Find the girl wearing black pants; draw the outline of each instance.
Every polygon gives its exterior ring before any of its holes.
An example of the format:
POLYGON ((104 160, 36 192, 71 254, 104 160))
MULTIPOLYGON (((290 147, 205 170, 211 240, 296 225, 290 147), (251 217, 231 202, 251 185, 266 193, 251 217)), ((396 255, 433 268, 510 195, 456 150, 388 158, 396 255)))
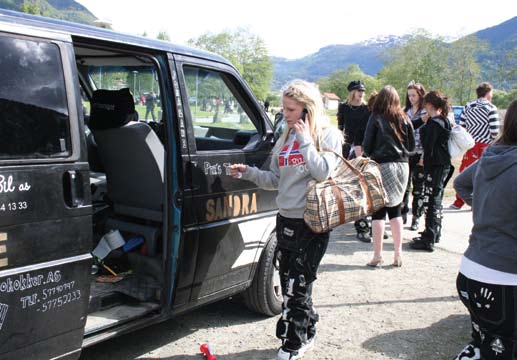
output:
POLYGON ((430 118, 420 132, 421 139, 424 151, 424 177, 425 181, 424 200, 424 206, 426 209, 425 228, 420 237, 414 238, 410 245, 412 249, 434 251, 434 244, 439 242, 441 232, 442 210, 442 204, 444 189, 451 167, 451 159, 448 147, 448 142, 451 130, 451 125, 447 117, 450 106, 447 98, 438 91, 431 91, 424 96, 424 104, 427 112, 430 118))
POLYGON ((276 257, 279 263, 279 270, 283 297, 282 314, 277 323, 276 335, 283 342, 277 353, 276 360, 298 360, 314 345, 318 316, 312 302, 312 290, 319 264, 326 250, 329 239, 329 233, 318 234, 311 231, 303 219, 309 182, 313 180, 322 181, 327 179, 338 163, 338 158, 331 152, 319 150, 326 149, 338 152, 342 149, 342 134, 330 125, 326 116, 319 90, 311 84, 301 80, 293 80, 283 92, 282 101, 287 128, 274 147, 269 168, 258 168, 241 164, 230 165, 231 177, 252 181, 262 188, 268 190, 279 190, 276 200, 279 210, 276 229, 277 239, 276 257))
POLYGON ((411 192, 413 197, 412 202, 412 220, 410 229, 414 231, 418 230, 419 224, 419 220, 423 213, 424 183, 423 156, 423 149, 420 137, 420 128, 424 125, 428 118, 423 102, 426 91, 425 87, 421 84, 412 81, 407 87, 406 98, 406 104, 404 110, 412 122, 415 134, 415 151, 410 155, 409 162, 409 177, 406 191, 403 198, 402 213, 403 223, 405 224, 407 220, 407 214, 409 211, 409 197, 411 192))

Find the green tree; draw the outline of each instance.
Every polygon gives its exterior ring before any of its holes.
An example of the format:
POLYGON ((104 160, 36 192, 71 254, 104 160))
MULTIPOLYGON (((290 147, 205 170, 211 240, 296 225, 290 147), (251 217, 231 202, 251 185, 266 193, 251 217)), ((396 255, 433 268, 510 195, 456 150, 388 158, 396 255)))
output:
POLYGON ((157 38, 158 40, 169 41, 171 40, 169 35, 166 31, 162 30, 158 32, 157 38))
POLYGON ((198 37, 189 40, 188 45, 219 54, 230 61, 242 75, 257 98, 264 100, 268 93, 271 84, 272 76, 272 64, 264 42, 261 38, 253 34, 248 29, 240 28, 233 30, 228 30, 218 34, 206 33, 198 37))
POLYGON ((39 1, 35 0, 24 0, 20 7, 20 12, 36 15, 41 15, 41 9, 40 11, 39 1))
POLYGON ((517 35, 513 40, 512 45, 508 50, 501 52, 493 52, 498 55, 492 55, 491 68, 488 72, 488 78, 494 82, 501 85, 505 89, 517 89, 517 35))
POLYGON ((488 43, 481 41, 475 36, 471 35, 462 38, 452 43, 449 49, 449 67, 447 76, 448 80, 448 94, 459 104, 464 104, 474 96, 474 90, 481 78, 480 72, 480 67, 475 58, 479 52, 488 50, 488 43))
POLYGON ((379 90, 380 84, 378 80, 373 77, 363 73, 359 66, 354 64, 355 65, 350 65, 344 70, 338 70, 334 72, 327 77, 319 79, 317 82, 320 88, 321 92, 330 92, 334 93, 344 100, 348 97, 348 93, 347 87, 350 82, 354 80, 360 80, 364 83, 368 93, 379 90))
POLYGON ((508 92, 502 91, 504 90, 499 90, 495 89, 493 93, 493 96, 492 103, 498 107, 498 109, 506 109, 511 101, 516 100, 517 98, 517 89, 514 89, 508 92))
POLYGON ((112 30, 112 24, 110 22, 101 20, 96 20, 94 23, 95 26, 101 28, 105 29, 109 29, 112 30))
POLYGON ((427 89, 437 89, 445 91, 447 83, 448 65, 448 51, 445 42, 440 38, 432 38, 428 33, 423 30, 418 30, 405 44, 399 45, 392 48, 386 52, 385 57, 387 65, 379 72, 377 76, 381 83, 393 85, 398 90, 400 95, 404 94, 408 83, 412 80, 422 83, 427 89))

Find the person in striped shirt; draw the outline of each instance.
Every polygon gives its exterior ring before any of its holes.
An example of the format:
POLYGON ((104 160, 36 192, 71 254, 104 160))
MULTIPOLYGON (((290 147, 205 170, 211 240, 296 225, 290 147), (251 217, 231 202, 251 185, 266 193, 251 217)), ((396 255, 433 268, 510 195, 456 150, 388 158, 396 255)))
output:
MULTIPOLYGON (((490 145, 495 140, 499 133, 500 124, 497 107, 491 103, 493 95, 493 88, 491 84, 487 82, 483 82, 477 87, 476 91, 478 99, 471 102, 466 105, 461 117, 459 125, 464 127, 467 131, 475 139, 475 145, 464 154, 460 168, 460 173, 466 168, 481 158, 484 149, 490 145)), ((461 209, 466 202, 456 193, 456 201, 449 207, 452 209, 461 209)))

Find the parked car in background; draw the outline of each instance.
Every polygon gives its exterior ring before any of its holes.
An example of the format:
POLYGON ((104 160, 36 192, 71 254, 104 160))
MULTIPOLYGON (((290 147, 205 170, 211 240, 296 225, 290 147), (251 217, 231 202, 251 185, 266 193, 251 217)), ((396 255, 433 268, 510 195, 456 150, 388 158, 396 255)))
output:
POLYGON ((463 112, 464 108, 464 106, 452 106, 452 108, 454 115, 455 123, 458 124, 459 124, 462 112, 463 112))

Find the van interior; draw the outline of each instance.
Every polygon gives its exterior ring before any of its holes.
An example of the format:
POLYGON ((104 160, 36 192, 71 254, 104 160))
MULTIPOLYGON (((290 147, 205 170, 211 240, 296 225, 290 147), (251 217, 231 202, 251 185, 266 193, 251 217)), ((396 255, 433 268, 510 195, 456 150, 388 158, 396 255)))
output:
POLYGON ((74 48, 82 95, 93 210, 93 244, 94 264, 92 269, 89 307, 85 336, 90 336, 108 328, 118 326, 135 319, 159 313, 163 298, 165 259, 164 255, 165 147, 165 126, 162 117, 159 76, 154 60, 148 56, 120 52, 76 44, 74 48))
MULTIPOLYGON (((164 238, 166 222, 164 214, 166 191, 165 151, 168 129, 163 119, 160 74, 156 59, 149 55, 102 48, 77 40, 74 47, 83 103, 93 208, 93 246, 96 263, 92 272, 90 306, 85 335, 93 335, 107 328, 117 326, 134 319, 158 314, 164 303, 163 292, 165 288, 167 242, 164 238), (106 254, 106 245, 120 240, 118 233, 123 237, 124 246, 113 245, 106 254)), ((183 71, 197 152, 212 152, 217 150, 254 149, 261 143, 262 124, 253 122, 249 115, 252 111, 229 77, 222 72, 206 70, 192 66, 184 66, 183 71)))

